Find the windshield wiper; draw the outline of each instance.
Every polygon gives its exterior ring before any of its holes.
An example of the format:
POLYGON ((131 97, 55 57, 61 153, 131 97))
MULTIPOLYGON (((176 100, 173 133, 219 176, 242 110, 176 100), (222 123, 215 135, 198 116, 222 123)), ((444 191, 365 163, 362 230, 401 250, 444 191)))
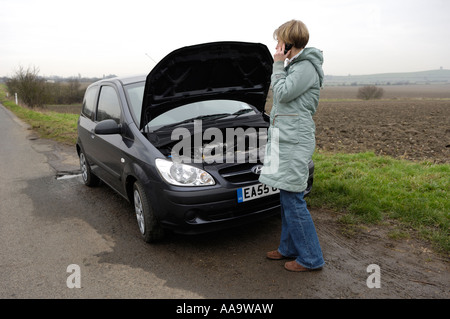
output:
POLYGON ((240 116, 240 115, 248 113, 254 110, 250 108, 246 109, 242 109, 235 112, 230 115, 236 115, 236 117, 240 116))
POLYGON ((226 113, 219 113, 217 114, 203 115, 188 119, 178 122, 162 126, 153 131, 154 132, 162 130, 169 127, 175 127, 183 124, 192 122, 196 120, 214 120, 232 115, 234 114, 226 113))
POLYGON ((233 116, 237 117, 243 114, 244 114, 248 113, 254 110, 250 108, 248 109, 242 109, 237 111, 233 113, 221 113, 205 115, 201 115, 193 118, 191 118, 174 123, 165 125, 160 127, 155 130, 154 131, 154 132, 163 130, 170 127, 175 127, 184 124, 188 123, 193 122, 196 120, 207 120, 205 121, 214 120, 230 116, 233 116))

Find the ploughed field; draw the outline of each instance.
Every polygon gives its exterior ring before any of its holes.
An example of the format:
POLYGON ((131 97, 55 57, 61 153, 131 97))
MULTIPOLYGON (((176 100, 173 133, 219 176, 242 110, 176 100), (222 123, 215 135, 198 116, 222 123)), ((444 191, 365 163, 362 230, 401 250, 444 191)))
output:
POLYGON ((372 150, 379 155, 385 155, 412 160, 424 160, 439 163, 450 162, 450 101, 436 100, 412 100, 406 101, 385 100, 378 101, 320 102, 315 118, 316 126, 316 140, 317 148, 321 150, 343 152, 356 152, 372 150))
POLYGON ((355 99, 358 88, 338 87, 326 87, 322 90, 320 103, 314 118, 316 123, 316 143, 319 150, 346 152, 374 151, 378 155, 386 155, 410 160, 427 161, 435 163, 450 163, 450 85, 411 85, 409 86, 383 86, 385 93, 382 100, 371 100, 367 101, 359 100, 332 100, 336 98, 343 99, 355 99))

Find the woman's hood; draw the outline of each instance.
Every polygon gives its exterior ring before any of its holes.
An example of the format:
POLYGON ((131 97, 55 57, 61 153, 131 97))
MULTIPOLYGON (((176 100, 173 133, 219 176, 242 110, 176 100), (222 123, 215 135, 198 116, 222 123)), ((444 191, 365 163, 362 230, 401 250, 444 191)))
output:
POLYGON ((324 73, 322 68, 323 60, 323 52, 316 48, 308 47, 303 50, 298 59, 298 61, 307 60, 311 62, 315 68, 318 74, 320 83, 321 87, 323 82, 324 77, 324 73))

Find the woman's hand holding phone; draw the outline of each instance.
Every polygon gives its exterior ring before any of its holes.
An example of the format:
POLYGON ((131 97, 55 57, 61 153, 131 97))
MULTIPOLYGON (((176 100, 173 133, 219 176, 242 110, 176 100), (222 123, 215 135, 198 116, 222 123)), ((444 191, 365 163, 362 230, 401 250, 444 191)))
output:
POLYGON ((289 53, 288 51, 285 55, 285 44, 283 43, 282 45, 278 44, 276 48, 276 51, 274 55, 274 62, 280 61, 284 61, 289 53))

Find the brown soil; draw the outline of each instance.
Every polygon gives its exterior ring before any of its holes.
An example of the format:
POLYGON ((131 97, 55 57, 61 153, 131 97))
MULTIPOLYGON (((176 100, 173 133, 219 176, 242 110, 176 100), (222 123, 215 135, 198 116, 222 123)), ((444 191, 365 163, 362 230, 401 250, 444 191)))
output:
POLYGON ((428 161, 436 163, 450 163, 450 100, 377 100, 375 101, 330 101, 320 102, 317 112, 315 116, 317 148, 321 150, 343 152, 350 152, 373 151, 379 155, 386 155, 411 160, 428 161))

